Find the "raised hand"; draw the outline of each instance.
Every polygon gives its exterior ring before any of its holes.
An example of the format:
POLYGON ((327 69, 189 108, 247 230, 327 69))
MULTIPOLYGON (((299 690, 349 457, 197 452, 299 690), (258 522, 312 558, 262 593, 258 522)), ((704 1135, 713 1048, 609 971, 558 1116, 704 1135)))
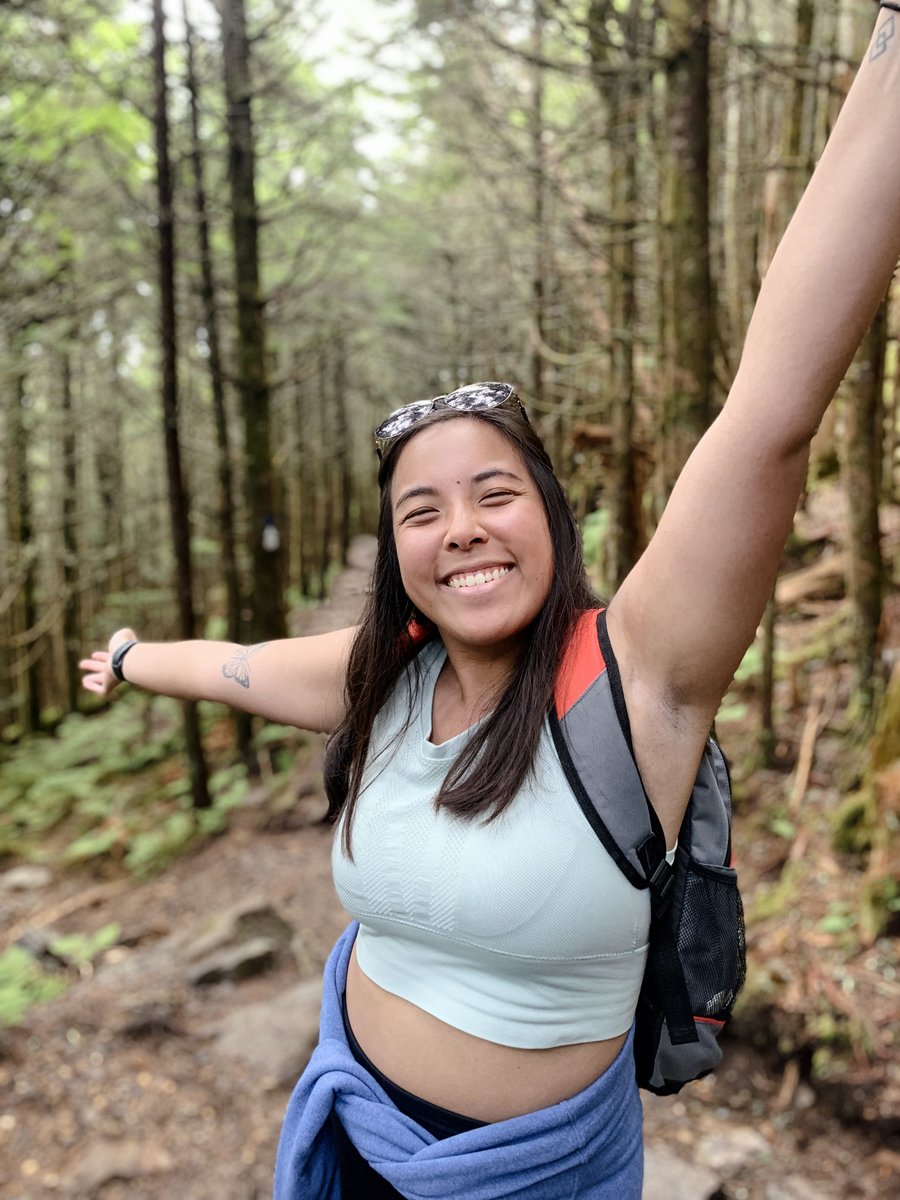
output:
POLYGON ((80 660, 77 667, 84 672, 81 685, 86 689, 102 696, 110 694, 117 686, 120 681, 114 676, 110 665, 113 654, 117 647, 127 641, 136 639, 137 635, 128 627, 116 631, 111 637, 107 649, 93 651, 90 657, 80 660))

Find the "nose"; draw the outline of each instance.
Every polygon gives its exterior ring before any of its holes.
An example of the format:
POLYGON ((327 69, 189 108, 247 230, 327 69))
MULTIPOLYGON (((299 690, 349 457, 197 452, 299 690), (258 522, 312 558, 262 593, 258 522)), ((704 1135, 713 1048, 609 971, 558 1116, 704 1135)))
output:
POLYGON ((472 545, 484 544, 487 540, 487 535, 480 521, 478 512, 471 504, 457 504, 450 511, 444 537, 444 544, 446 549, 469 549, 472 545))

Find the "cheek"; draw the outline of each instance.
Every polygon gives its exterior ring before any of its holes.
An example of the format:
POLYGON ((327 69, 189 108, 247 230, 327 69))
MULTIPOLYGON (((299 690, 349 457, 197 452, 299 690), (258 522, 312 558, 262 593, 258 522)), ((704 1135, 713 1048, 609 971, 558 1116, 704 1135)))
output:
POLYGON ((411 594, 416 588, 416 584, 422 580, 423 572, 427 572, 430 579, 433 574, 433 555, 426 544, 426 539, 400 535, 395 542, 401 578, 407 593, 411 594))
POLYGON ((554 574, 554 561, 553 546, 548 525, 545 518, 541 525, 541 535, 535 539, 535 544, 540 546, 540 578, 548 591, 554 574))

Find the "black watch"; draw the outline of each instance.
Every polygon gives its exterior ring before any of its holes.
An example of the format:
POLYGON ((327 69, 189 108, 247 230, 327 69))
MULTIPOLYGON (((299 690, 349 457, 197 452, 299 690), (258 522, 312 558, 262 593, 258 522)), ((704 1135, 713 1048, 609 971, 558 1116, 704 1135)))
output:
POLYGON ((122 662, 125 656, 132 647, 138 643, 138 639, 133 639, 120 644, 113 653, 110 662, 110 668, 116 679, 123 683, 127 681, 122 670, 122 662))

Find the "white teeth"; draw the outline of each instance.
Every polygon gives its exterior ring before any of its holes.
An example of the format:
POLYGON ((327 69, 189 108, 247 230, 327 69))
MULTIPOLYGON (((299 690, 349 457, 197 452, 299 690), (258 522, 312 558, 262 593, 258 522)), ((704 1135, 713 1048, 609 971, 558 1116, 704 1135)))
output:
POLYGON ((502 578, 509 572, 509 568, 501 567, 486 571, 482 571, 472 574, 452 576, 449 581, 449 587, 458 588, 472 587, 502 578))

